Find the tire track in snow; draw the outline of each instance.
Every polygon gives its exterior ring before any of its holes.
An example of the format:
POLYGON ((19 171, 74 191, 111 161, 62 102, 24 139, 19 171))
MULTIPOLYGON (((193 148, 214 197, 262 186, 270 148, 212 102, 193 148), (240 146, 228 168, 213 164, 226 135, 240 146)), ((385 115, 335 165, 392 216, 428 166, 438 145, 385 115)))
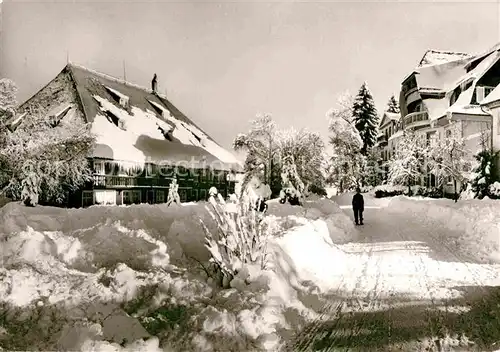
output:
MULTIPOLYGON (((363 281, 365 279, 369 264, 369 260, 372 255, 372 247, 368 250, 364 249, 360 259, 362 271, 357 275, 356 282, 349 296, 350 298, 325 304, 323 313, 316 320, 312 322, 310 327, 307 332, 303 331, 300 335, 299 339, 295 343, 292 348, 293 351, 305 351, 312 350, 312 347, 319 341, 326 339, 330 339, 333 333, 334 338, 340 334, 337 328, 342 321, 346 313, 345 311, 347 304, 352 302, 353 298, 357 295, 363 281), (324 332, 319 336, 321 330, 324 330, 326 323, 333 323, 328 326, 328 332, 324 332), (334 318, 331 320, 325 320, 326 315, 334 318)), ((346 282, 346 277, 343 276, 335 293, 340 293, 344 291, 343 287, 346 282)), ((359 298, 355 300, 359 303, 359 298)))

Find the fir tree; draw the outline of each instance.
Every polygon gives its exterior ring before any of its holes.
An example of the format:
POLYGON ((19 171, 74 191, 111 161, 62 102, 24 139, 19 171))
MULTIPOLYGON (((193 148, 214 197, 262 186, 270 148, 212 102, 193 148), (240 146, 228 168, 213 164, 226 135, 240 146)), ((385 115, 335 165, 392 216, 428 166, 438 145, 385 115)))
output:
POLYGON ((329 129, 331 133, 330 140, 330 144, 332 148, 332 155, 328 169, 328 177, 327 181, 335 185, 341 193, 352 188, 359 186, 362 178, 362 171, 365 165, 365 157, 360 153, 363 143, 358 131, 355 126, 352 110, 354 104, 352 96, 346 93, 338 97, 337 107, 330 110, 327 114, 329 118, 329 129))
POLYGON ((354 101, 352 112, 354 118, 355 126, 359 133, 363 142, 361 152, 365 155, 367 154, 368 150, 376 144, 377 130, 379 122, 379 118, 375 106, 373 98, 365 82, 361 87, 354 101))
POLYGON ((387 111, 387 112, 396 113, 400 113, 400 109, 399 104, 395 98, 395 97, 396 96, 392 95, 387 105, 388 106, 387 111))

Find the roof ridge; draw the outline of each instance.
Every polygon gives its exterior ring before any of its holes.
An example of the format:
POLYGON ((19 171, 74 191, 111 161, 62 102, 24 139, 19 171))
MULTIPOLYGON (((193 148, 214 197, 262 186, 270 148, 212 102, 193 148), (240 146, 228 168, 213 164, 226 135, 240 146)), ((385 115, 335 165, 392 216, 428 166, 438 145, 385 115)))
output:
POLYGON ((153 92, 152 90, 145 87, 125 80, 105 73, 95 70, 73 62, 68 62, 67 66, 77 68, 88 72, 101 77, 115 82, 139 89, 151 94, 154 94, 164 99, 168 99, 166 95, 157 92, 153 92))
POLYGON ((417 66, 417 68, 429 65, 429 66, 433 66, 435 64, 430 64, 424 65, 424 61, 427 56, 429 53, 433 53, 446 54, 464 56, 461 58, 457 58, 453 60, 448 61, 450 62, 459 61, 468 58, 472 58, 474 55, 467 53, 455 51, 445 50, 431 49, 427 49, 424 54, 421 58, 417 66))

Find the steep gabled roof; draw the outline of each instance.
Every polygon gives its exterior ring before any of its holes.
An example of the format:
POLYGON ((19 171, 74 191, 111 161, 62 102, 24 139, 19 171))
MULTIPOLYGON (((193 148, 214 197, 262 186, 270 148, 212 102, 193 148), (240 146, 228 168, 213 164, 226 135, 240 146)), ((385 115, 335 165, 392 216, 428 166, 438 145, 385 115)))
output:
POLYGON ((396 113, 388 112, 389 111, 384 111, 382 118, 379 124, 379 126, 383 126, 389 122, 390 121, 399 121, 400 117, 400 114, 396 113))

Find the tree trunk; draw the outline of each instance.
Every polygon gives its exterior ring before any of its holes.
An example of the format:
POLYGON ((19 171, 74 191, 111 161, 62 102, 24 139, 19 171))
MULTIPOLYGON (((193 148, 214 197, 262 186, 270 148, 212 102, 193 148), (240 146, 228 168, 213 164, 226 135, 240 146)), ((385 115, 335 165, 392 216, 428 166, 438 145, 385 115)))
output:
POLYGON ((454 199, 456 203, 458 201, 457 192, 457 182, 455 178, 454 181, 454 199))

